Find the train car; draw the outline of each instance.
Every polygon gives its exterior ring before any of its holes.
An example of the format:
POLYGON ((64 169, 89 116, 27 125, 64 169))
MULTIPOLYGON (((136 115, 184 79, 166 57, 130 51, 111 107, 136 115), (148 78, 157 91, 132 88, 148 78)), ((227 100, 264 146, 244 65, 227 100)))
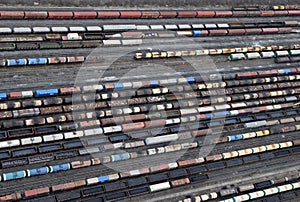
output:
POLYGON ((118 154, 112 155, 110 156, 111 158, 112 163, 113 162, 117 161, 130 159, 130 154, 128 153, 122 153, 124 154, 118 154))
POLYGON ((142 11, 141 19, 142 18, 148 18, 146 19, 153 18, 159 18, 160 16, 160 12, 158 11, 142 11))
POLYGON ((106 18, 104 19, 109 18, 116 18, 116 19, 120 17, 120 12, 118 11, 98 11, 97 14, 97 18, 106 18))
POLYGON ((40 43, 39 44, 39 48, 42 49, 58 49, 62 47, 61 42, 42 42, 40 43))
POLYGON ((284 50, 282 51, 275 51, 276 58, 277 57, 289 56, 289 52, 284 50))
POLYGON ((61 47, 64 48, 80 48, 82 47, 82 43, 79 41, 62 41, 61 43, 61 47))
POLYGON ((300 62, 300 58, 298 55, 297 57, 293 56, 291 57, 290 58, 290 62, 297 63, 295 62, 300 62))
POLYGON ((150 192, 154 192, 161 191, 166 189, 170 189, 171 187, 170 183, 168 182, 165 182, 156 184, 152 185, 149 185, 150 192))
POLYGON ((215 16, 213 17, 221 17, 222 18, 227 17, 231 17, 233 15, 232 11, 215 11, 215 16))
POLYGON ((1 27, 0 30, 0 34, 8 34, 12 33, 12 29, 7 27, 1 27))
POLYGON ((263 121, 259 121, 246 123, 244 125, 245 128, 252 128, 264 126, 267 124, 266 120, 261 120, 263 121))
POLYGON ((23 12, 25 11, 0 11, 0 16, 1 16, 0 18, 3 19, 17 19, 24 18, 25 13, 23 12))
POLYGON ((26 170, 28 178, 29 177, 41 175, 48 174, 50 170, 49 171, 49 167, 45 166, 47 167, 42 167, 38 168, 28 169, 26 170))
POLYGON ((70 163, 64 163, 66 164, 62 164, 51 166, 49 166, 49 173, 57 172, 62 171, 70 170, 71 168, 71 167, 70 163))
POLYGON ((67 27, 51 27, 52 32, 60 32, 58 33, 68 32, 69 31, 67 27))
POLYGON ((167 135, 155 137, 149 137, 145 139, 146 146, 147 145, 149 145, 162 143, 172 141, 176 141, 178 138, 178 134, 169 134, 171 135, 167 135))
POLYGON ((284 25, 287 26, 298 26, 298 21, 284 21, 284 25))
POLYGON ((237 53, 235 54, 231 54, 228 58, 228 59, 233 61, 238 60, 242 60, 246 59, 246 56, 242 53, 237 53))
POLYGON ((160 11, 160 15, 159 18, 173 18, 177 17, 177 12, 175 11, 160 11))
POLYGON ((25 14, 24 19, 46 19, 48 16, 48 12, 44 11, 25 11, 25 14))
POLYGON ((61 35, 60 34, 56 34, 52 33, 51 34, 47 33, 45 36, 46 40, 50 40, 48 41, 53 40, 57 41, 55 40, 61 40, 61 35))
POLYGON ((0 100, 7 100, 7 94, 5 93, 0 93, 0 100))
POLYGON ((35 95, 36 97, 40 97, 51 96, 58 95, 59 91, 58 93, 58 89, 47 89, 45 90, 37 90, 35 91, 35 95))
POLYGON ((23 66, 27 64, 27 59, 8 59, 6 60, 7 66, 23 66))
POLYGON ((299 56, 300 54, 300 50, 290 50, 288 51, 291 56, 299 56))
POLYGON ((40 65, 47 64, 48 61, 47 58, 28 58, 28 64, 31 65, 40 65))
POLYGON ((220 190, 220 194, 222 197, 230 195, 233 195, 238 193, 237 189, 233 187, 233 188, 222 189, 220 190))
POLYGON ((30 27, 14 27, 13 30, 14 33, 31 33, 32 31, 30 27))
POLYGON ((140 11, 120 11, 120 18, 126 18, 128 19, 133 18, 137 19, 141 18, 142 14, 142 12, 140 11))
POLYGON ((197 11, 197 16, 195 17, 200 18, 206 18, 215 17, 216 13, 215 11, 197 11))
POLYGON ((275 63, 287 63, 291 62, 291 61, 290 57, 286 57, 288 56, 284 57, 279 57, 275 58, 275 63))
POLYGON ((177 11, 177 18, 193 18, 197 16, 197 12, 195 11, 177 11))
POLYGON ((268 51, 270 52, 262 52, 260 53, 262 58, 271 58, 275 57, 275 55, 273 51, 268 51))
POLYGON ((78 12, 73 12, 73 19, 95 19, 97 16, 97 12, 95 11, 88 11, 90 12, 86 11, 76 11, 78 12))
POLYGON ((50 32, 50 28, 48 27, 34 27, 32 29, 34 34, 35 33, 46 33, 50 32))
POLYGON ((23 171, 19 171, 7 173, 3 173, 2 176, 2 181, 8 181, 18 179, 25 178, 26 176, 26 171, 22 170, 23 171))
POLYGON ((254 52, 250 53, 246 53, 245 55, 247 59, 260 59, 261 57, 261 55, 257 52, 254 52))
POLYGON ((3 50, 5 51, 14 50, 16 49, 16 44, 14 43, 1 43, 0 50, 0 51, 4 51, 3 50))
POLYGON ((73 18, 73 12, 69 11, 70 12, 64 11, 49 11, 48 14, 48 19, 69 19, 73 18))
POLYGON ((16 49, 19 50, 38 49, 39 47, 37 43, 16 43, 16 49))
POLYGON ((37 137, 23 138, 21 140, 21 144, 24 145, 28 145, 40 143, 42 142, 42 137, 38 136, 37 137))
POLYGON ((117 24, 113 25, 103 25, 103 31, 123 31, 136 30, 136 28, 137 28, 135 24, 117 24))

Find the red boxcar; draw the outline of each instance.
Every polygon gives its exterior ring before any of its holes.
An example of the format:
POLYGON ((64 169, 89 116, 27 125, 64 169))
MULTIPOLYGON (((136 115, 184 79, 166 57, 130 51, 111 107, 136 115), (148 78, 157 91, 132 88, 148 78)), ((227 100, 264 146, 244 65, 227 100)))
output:
POLYGON ((200 18, 214 17, 216 14, 216 12, 214 11, 198 11, 197 13, 197 17, 200 18))
POLYGON ((247 16, 248 12, 247 14, 247 11, 232 11, 232 16, 235 17, 242 17, 247 16))
POLYGON ((44 19, 48 17, 48 12, 44 11, 38 11, 40 12, 34 11, 25 11, 25 18, 35 18, 44 19))
POLYGON ((250 17, 260 16, 261 12, 260 14, 260 11, 247 11, 247 16, 250 17))
POLYGON ((223 29, 219 30, 209 30, 209 35, 212 36, 223 36, 227 35, 228 31, 227 33, 227 30, 223 29))
POLYGON ((68 19, 73 18, 73 12, 57 12, 49 11, 48 14, 48 18, 53 19, 60 19, 58 18, 68 19))
POLYGON ((233 13, 231 12, 233 11, 215 11, 215 17, 231 17, 233 13))
POLYGON ((98 12, 97 13, 97 18, 119 18, 120 16, 120 12, 116 11, 100 11, 98 12))
POLYGON ((260 28, 252 28, 248 29, 245 29, 246 33, 245 32, 246 36, 248 34, 261 34, 262 33, 262 29, 260 28))
POLYGON ((279 32, 279 29, 277 28, 262 28, 262 34, 275 34, 279 32))
POLYGON ((142 14, 142 12, 138 11, 121 11, 120 14, 120 18, 136 18, 134 19, 138 18, 141 18, 142 14))
POLYGON ((0 11, 0 18, 24 18, 25 13, 22 11, 0 11))
POLYGON ((290 33, 293 29, 290 27, 279 27, 281 28, 277 28, 279 29, 278 33, 290 33))
POLYGON ((97 12, 83 12, 79 11, 81 12, 74 12, 74 14, 73 18, 78 19, 85 19, 90 18, 88 19, 93 19, 97 17, 97 12))
POLYGON ((178 11, 177 14, 178 14, 177 17, 180 18, 193 18, 197 16, 197 12, 195 11, 178 11))
POLYGON ((22 98, 22 92, 10 92, 9 95, 10 100, 11 99, 15 99, 22 98))
POLYGON ((289 10, 288 13, 289 16, 299 16, 300 14, 300 10, 289 10))
POLYGON ((142 11, 142 15, 141 18, 159 18, 160 16, 160 12, 158 11, 142 11))
POLYGON ((244 35, 246 33, 245 29, 227 29, 228 33, 228 35, 244 35))
POLYGON ((177 12, 175 11, 160 11, 160 18, 173 18, 177 17, 177 12))
POLYGON ((274 11, 274 15, 277 16, 284 16, 288 15, 288 11, 286 10, 282 10, 278 11, 274 11))
POLYGON ((270 11, 261 11, 260 16, 265 17, 275 16, 273 15, 275 14, 274 11, 268 10, 270 11))

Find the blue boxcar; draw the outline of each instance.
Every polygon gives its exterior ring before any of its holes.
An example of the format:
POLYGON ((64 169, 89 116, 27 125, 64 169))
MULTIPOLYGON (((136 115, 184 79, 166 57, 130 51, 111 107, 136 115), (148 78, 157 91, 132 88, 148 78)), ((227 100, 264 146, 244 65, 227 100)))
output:
POLYGON ((289 69, 284 69, 284 73, 286 74, 290 74, 291 72, 291 70, 289 69))
POLYGON ((7 59, 7 66, 22 66, 27 64, 27 60, 25 59, 7 59))
POLYGON ((206 114, 205 113, 205 118, 209 118, 208 119, 212 118, 212 114, 210 113, 206 114))
POLYGON ((0 93, 0 100, 7 100, 7 94, 5 93, 0 93))
POLYGON ((52 166, 48 166, 50 167, 50 173, 55 172, 63 171, 68 170, 72 169, 71 168, 69 163, 65 163, 67 164, 61 164, 52 166))
POLYGON ((110 143, 111 142, 117 142, 124 141, 129 139, 128 135, 124 134, 120 134, 120 135, 113 136, 109 136, 110 143))
POLYGON ((114 83, 114 89, 117 90, 122 90, 124 88, 122 83, 114 83))
POLYGON ((193 30, 193 36, 196 37, 200 37, 202 33, 200 30, 193 30))
POLYGON ((47 58, 28 58, 28 64, 30 65, 34 65, 47 64, 47 58))
POLYGON ((221 112, 215 112, 214 115, 216 117, 225 117, 229 115, 229 112, 225 111, 221 112))
POLYGON ((159 85, 159 81, 155 81, 157 80, 153 81, 150 81, 150 87, 155 87, 159 85))
POLYGON ((49 96, 58 95, 58 89, 47 89, 45 90, 36 90, 35 95, 37 97, 49 96))
POLYGON ((109 177, 107 176, 100 176, 99 178, 98 176, 98 181, 99 183, 103 183, 109 181, 109 177))
POLYGON ((45 174, 49 173, 49 168, 47 167, 40 167, 42 168, 37 168, 29 169, 27 170, 28 176, 44 175, 45 174))
POLYGON ((229 142, 232 141, 242 140, 243 139, 243 135, 239 134, 237 135, 227 136, 229 142))
POLYGON ((18 171, 14 172, 6 173, 3 174, 3 181, 15 180, 16 179, 24 178, 26 177, 26 173, 23 169, 23 171, 18 171))
POLYGON ((188 77, 187 79, 188 83, 194 83, 195 82, 195 78, 193 77, 188 77))
POLYGON ((121 154, 111 155, 111 159, 113 162, 116 161, 125 160, 130 158, 130 157, 129 153, 125 153, 121 154))

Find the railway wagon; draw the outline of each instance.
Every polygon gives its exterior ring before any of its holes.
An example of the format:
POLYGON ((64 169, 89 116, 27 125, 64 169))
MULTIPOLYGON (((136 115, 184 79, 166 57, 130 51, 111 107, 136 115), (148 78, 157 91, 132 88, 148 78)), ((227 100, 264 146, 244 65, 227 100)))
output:
POLYGON ((31 65, 41 65, 49 63, 48 62, 47 58, 28 58, 28 64, 31 65))
POLYGON ((227 58, 230 60, 234 60, 232 61, 238 60, 242 60, 246 59, 245 55, 242 53, 238 53, 236 54, 232 54, 227 58))
POLYGON ((8 59, 6 60, 7 66, 22 66, 27 64, 27 59, 23 59, 25 58, 21 59, 8 59))
POLYGON ((155 137, 150 137, 145 139, 146 146, 147 145, 157 144, 171 141, 176 141, 178 138, 178 134, 169 134, 171 135, 167 135, 155 137))
POLYGON ((149 185, 150 190, 151 192, 155 192, 171 188, 171 186, 169 182, 165 182, 156 184, 152 185, 149 185))

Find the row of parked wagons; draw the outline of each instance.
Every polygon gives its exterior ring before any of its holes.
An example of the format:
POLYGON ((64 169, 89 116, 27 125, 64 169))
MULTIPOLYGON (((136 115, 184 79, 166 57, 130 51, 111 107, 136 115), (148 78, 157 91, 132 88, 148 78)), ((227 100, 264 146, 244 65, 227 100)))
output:
POLYGON ((4 59, 0 60, 0 66, 15 66, 34 65, 40 65, 51 64, 70 63, 80 63, 85 61, 85 57, 83 56, 68 56, 66 57, 58 57, 40 58, 28 58, 10 59, 4 59))
MULTIPOLYGON (((236 60, 240 58, 242 59, 246 59, 244 53, 253 52, 262 52, 261 54, 266 58, 272 56, 278 56, 282 57, 287 55, 296 56, 299 54, 299 50, 300 46, 298 45, 288 45, 282 46, 275 45, 271 46, 256 46, 248 47, 228 48, 210 49, 188 50, 167 51, 161 50, 142 50, 136 52, 134 58, 137 59, 150 59, 163 58, 180 57, 193 56, 210 55, 233 54, 228 58, 231 60, 236 60)), ((257 53, 254 54, 249 54, 249 57, 257 56, 257 53)))
POLYGON ((92 19, 115 18, 113 19, 122 18, 132 19, 155 18, 209 18, 213 17, 217 18, 232 17, 261 17, 284 16, 296 16, 300 15, 300 10, 254 10, 256 11, 238 10, 228 11, 222 10, 209 11, 199 10, 175 10, 171 11, 163 10, 158 10, 126 11, 121 11, 0 11, 0 19, 92 19))
POLYGON ((269 58, 277 57, 290 56, 299 56, 300 54, 300 50, 284 50, 280 51, 274 51, 262 52, 244 53, 246 54, 240 53, 236 54, 232 54, 227 58, 230 60, 239 60, 252 59, 269 58))
MULTIPOLYGON (((209 80, 213 81, 237 79, 242 79, 260 77, 268 76, 273 75, 279 75, 294 74, 300 72, 300 68, 287 68, 285 69, 268 70, 239 72, 232 74, 226 74, 222 75, 214 74, 198 76, 188 76, 185 78, 181 78, 177 79, 173 78, 169 78, 156 80, 148 80, 140 81, 124 82, 120 83, 116 82, 109 82, 101 84, 79 87, 80 86, 72 87, 53 88, 45 89, 41 89, 34 91, 23 91, 4 93, 0 93, 0 100, 6 100, 23 99, 35 97, 44 97, 73 94, 80 93, 87 93, 105 91, 116 91, 129 89, 134 88, 149 88, 156 87, 160 85, 166 86, 187 83, 191 84, 196 83, 204 82, 209 80), (204 80, 205 76, 208 76, 207 80, 204 80)), ((59 61, 59 58, 53 58, 55 59, 59 61)), ((64 61, 67 59, 63 57, 64 61)))
POLYGON ((105 24, 101 26, 71 26, 67 27, 63 26, 41 27, 43 26, 37 27, 16 27, 12 28, 8 27, 0 27, 0 34, 8 34, 12 33, 17 34, 23 34, 36 33, 34 34, 43 33, 63 33, 70 32, 74 33, 91 32, 124 31, 141 30, 145 31, 154 30, 176 30, 199 29, 214 29, 229 28, 233 29, 248 28, 257 28, 280 27, 294 27, 298 26, 298 21, 284 21, 280 22, 264 22, 242 23, 238 22, 211 24, 213 23, 205 24, 149 24, 151 25, 143 24, 140 25, 136 24, 105 24))

